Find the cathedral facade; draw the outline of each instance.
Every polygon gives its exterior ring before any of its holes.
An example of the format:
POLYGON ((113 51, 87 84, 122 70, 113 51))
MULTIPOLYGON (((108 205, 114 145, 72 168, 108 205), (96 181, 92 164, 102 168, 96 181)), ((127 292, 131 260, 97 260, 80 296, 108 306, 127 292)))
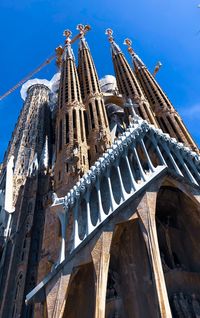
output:
POLYGON ((65 46, 56 48, 59 71, 52 82, 39 80, 26 83, 22 90, 25 100, 1 166, 0 185, 0 318, 7 318, 91 318, 111 318, 200 317, 200 161, 199 150, 178 113, 151 73, 132 47, 129 39, 124 40, 132 61, 130 65, 119 45, 115 42, 111 28, 106 30, 111 52, 115 76, 106 76, 100 80, 85 36, 90 27, 79 25, 78 66, 75 61, 70 30, 65 31, 65 46))

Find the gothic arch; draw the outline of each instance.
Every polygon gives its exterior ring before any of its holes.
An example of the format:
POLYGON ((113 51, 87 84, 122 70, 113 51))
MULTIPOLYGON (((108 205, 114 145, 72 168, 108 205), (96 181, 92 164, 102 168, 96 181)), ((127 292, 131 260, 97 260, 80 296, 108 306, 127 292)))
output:
POLYGON ((155 313, 157 302, 150 263, 145 242, 144 241, 138 218, 133 220, 117 225, 112 241, 110 253, 110 260, 107 284, 106 307, 106 318, 118 317, 123 318, 132 318, 134 312, 134 317, 140 318, 143 317, 155 317, 155 313))
POLYGON ((181 313, 189 317, 193 309, 192 308, 193 294, 200 303, 200 295, 199 291, 200 287, 200 252, 199 248, 200 242, 200 205, 191 194, 187 194, 187 188, 182 192, 180 188, 184 189, 184 186, 176 184, 176 188, 172 183, 165 181, 160 188, 157 195, 156 210, 156 215, 155 213, 158 240, 163 270, 165 278, 168 295, 172 312, 174 317, 179 317, 181 313))
POLYGON ((94 268, 92 263, 88 263, 81 266, 75 270, 75 274, 72 277, 69 284, 69 292, 67 297, 66 302, 63 318, 94 318, 95 302, 95 291, 94 268))

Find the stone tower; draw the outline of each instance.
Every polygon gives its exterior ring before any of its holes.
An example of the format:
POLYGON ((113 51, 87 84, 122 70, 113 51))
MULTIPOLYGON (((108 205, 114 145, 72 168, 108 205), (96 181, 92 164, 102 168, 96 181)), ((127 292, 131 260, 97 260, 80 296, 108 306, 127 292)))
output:
MULTIPOLYGON (((99 81, 97 73, 92 57, 90 50, 86 41, 83 33, 80 40, 79 47, 78 75, 80 80, 82 96, 86 108, 85 115, 85 126, 87 138, 88 148, 89 146, 88 153, 89 165, 91 166, 100 155, 111 145, 111 141, 110 132, 109 128, 107 115, 104 103, 103 95, 100 90, 99 81)), ((80 24, 79 28, 83 28, 80 24)))
MULTIPOLYGON (((36 84, 29 87, 27 91, 27 96, 16 126, 6 154, 4 160, 3 169, 3 173, 6 177, 9 173, 7 162, 12 156, 14 159, 14 167, 12 175, 13 181, 13 187, 8 189, 12 194, 11 200, 14 207, 14 212, 10 214, 9 225, 10 225, 9 232, 5 232, 5 240, 1 260, 1 273, 0 278, 2 287, 0 291, 1 304, 0 317, 27 317, 27 309, 24 302, 26 293, 30 291, 35 284, 37 277, 37 266, 40 249, 44 220, 43 197, 49 187, 49 155, 51 155, 50 121, 49 98, 49 88, 42 84, 36 84)), ((8 212, 5 205, 5 220, 6 222, 8 212)), ((5 196, 9 196, 7 192, 5 187, 5 196)), ((3 179, 0 187, 4 186, 3 179)))
MULTIPOLYGON (((157 123, 153 112, 142 90, 135 75, 127 61, 119 46, 115 42, 113 36, 113 32, 111 29, 107 29, 106 32, 108 35, 109 41, 111 45, 112 58, 115 72, 119 91, 125 99, 125 100, 129 98, 133 100, 137 113, 144 119, 148 121, 148 122, 157 126, 157 123)), ((131 115, 131 110, 126 108, 127 116, 131 115)))
POLYGON ((131 46, 131 41, 128 39, 126 39, 125 42, 128 46, 128 50, 132 57, 136 75, 144 91, 155 114, 158 122, 162 130, 167 133, 172 137, 177 139, 181 142, 193 149, 193 150, 198 151, 198 147, 193 140, 185 126, 180 116, 174 108, 172 104, 155 79, 155 78, 149 71, 143 62, 134 51, 131 46))
POLYGON ((59 97, 56 122, 56 151, 55 174, 55 189, 61 195, 65 193, 66 189, 69 190, 79 179, 86 170, 88 170, 88 153, 84 118, 85 107, 82 101, 80 86, 76 67, 74 54, 70 42, 70 38, 71 32, 67 30, 65 31, 66 41, 63 54, 63 61, 61 67, 61 76, 59 92, 59 97))
POLYGON ((180 117, 143 63, 133 52, 130 40, 126 39, 135 67, 135 73, 131 68, 120 48, 114 41, 111 30, 107 28, 118 87, 107 88, 107 84, 101 89, 95 66, 85 36, 89 26, 78 25, 79 35, 71 39, 71 31, 65 30, 66 41, 64 48, 58 47, 58 63, 62 66, 57 105, 49 118, 50 109, 42 104, 49 101, 49 88, 39 85, 30 87, 24 107, 15 130, 23 123, 23 130, 18 139, 14 132, 3 166, 0 181, 0 197, 2 206, 8 207, 0 217, 9 212, 14 216, 3 219, 9 220, 2 250, 0 273, 1 283, 0 293, 1 301, 0 317, 5 318, 23 317, 32 318, 111 318, 115 317, 126 318, 147 318, 198 317, 200 305, 200 254, 199 250, 200 238, 200 159, 197 147, 183 125, 180 117), (78 51, 78 68, 76 67, 72 44, 78 37, 80 41, 78 51), (6 203, 14 192, 16 198, 10 205, 6 203), (8 185, 8 179, 13 181, 13 192, 8 185), (14 180, 19 177, 19 188, 14 180), (23 153, 28 158, 29 164, 24 159, 23 153), (22 179, 16 171, 24 174, 22 179), (31 126, 27 118, 33 119, 31 126))

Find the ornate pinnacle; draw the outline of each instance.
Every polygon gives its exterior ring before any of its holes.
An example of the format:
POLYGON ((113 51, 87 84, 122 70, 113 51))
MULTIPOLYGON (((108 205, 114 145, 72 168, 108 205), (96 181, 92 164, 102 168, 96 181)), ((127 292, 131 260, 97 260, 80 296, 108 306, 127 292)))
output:
POLYGON ((159 60, 156 65, 154 70, 153 74, 154 78, 162 66, 162 64, 159 60))
POLYGON ((72 34, 72 32, 68 29, 66 30, 64 30, 63 35, 64 36, 66 37, 65 43, 68 44, 72 43, 71 42, 71 39, 70 38, 72 34))
POLYGON ((136 54, 135 53, 132 47, 131 48, 132 42, 130 39, 126 38, 123 43, 123 44, 128 46, 128 52, 132 55, 136 54))
POLYGON ((91 29, 90 25, 88 25, 78 24, 76 28, 76 29, 80 31, 80 37, 83 37, 90 29, 91 31, 91 29))
POLYGON ((113 43, 114 40, 113 35, 113 30, 109 28, 107 30, 106 28, 105 34, 108 35, 108 39, 110 43, 113 43))

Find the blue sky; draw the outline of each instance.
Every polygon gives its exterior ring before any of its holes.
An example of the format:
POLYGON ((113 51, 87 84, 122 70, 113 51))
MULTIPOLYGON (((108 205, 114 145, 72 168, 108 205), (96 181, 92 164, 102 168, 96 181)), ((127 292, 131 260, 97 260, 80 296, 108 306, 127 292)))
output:
MULTIPOLYGON (((153 70, 155 63, 159 60, 164 64, 156 78, 171 100, 177 110, 183 118, 185 123, 196 141, 200 146, 200 136, 199 132, 200 116, 200 11, 197 7, 200 0, 141 0, 137 1, 131 0, 115 1, 97 0, 74 1, 66 0, 0 0, 0 29, 1 39, 0 62, 0 95, 13 86, 28 73, 54 52, 55 47, 63 43, 63 30, 69 27, 75 35, 77 23, 90 24, 93 30, 88 33, 87 38, 100 77, 106 74, 113 74, 113 69, 111 61, 109 46, 105 34, 105 29, 109 27, 113 28, 116 42, 126 51, 122 43, 127 36, 133 40, 133 46, 150 70, 153 70)), ((23 103, 18 90, 0 102, 0 161, 1 161, 23 103)), ((36 77, 50 79, 56 71, 54 62, 40 72, 36 77)), ((74 49, 76 55, 77 49, 75 44, 74 49)))

